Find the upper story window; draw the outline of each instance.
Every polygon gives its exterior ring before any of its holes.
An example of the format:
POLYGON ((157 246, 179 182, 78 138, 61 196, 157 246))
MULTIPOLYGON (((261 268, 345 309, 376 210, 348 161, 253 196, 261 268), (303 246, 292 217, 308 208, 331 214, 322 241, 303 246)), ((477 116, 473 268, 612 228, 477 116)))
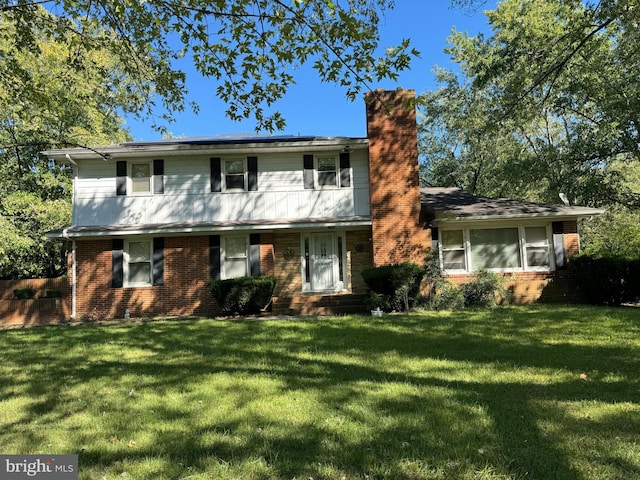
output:
POLYGON ((246 190, 246 165, 244 159, 234 159, 224 161, 225 169, 225 186, 227 190, 234 189, 246 190))
POLYGON ((320 189, 329 187, 338 187, 343 188, 351 186, 351 176, 350 153, 343 152, 338 154, 306 155, 303 156, 303 181, 305 189, 320 189))
POLYGON ((258 191, 258 157, 250 156, 245 158, 228 158, 214 157, 210 158, 210 173, 211 177, 210 188, 210 192, 236 191, 258 191))
POLYGON ((147 162, 145 163, 131 163, 130 166, 129 179, 131 187, 131 194, 150 193, 151 191, 151 164, 147 162))
POLYGON ((316 169, 317 183, 320 187, 331 186, 338 186, 338 174, 337 157, 333 156, 316 156, 316 169))
POLYGON ((156 159, 152 161, 136 162, 116 161, 116 195, 133 195, 164 194, 164 160, 160 159, 156 159))
POLYGON ((547 226, 515 226, 517 227, 446 230, 441 231, 441 242, 440 255, 442 268, 450 273, 461 272, 473 272, 481 270, 504 271, 547 271, 553 269, 551 250, 550 231, 547 226))

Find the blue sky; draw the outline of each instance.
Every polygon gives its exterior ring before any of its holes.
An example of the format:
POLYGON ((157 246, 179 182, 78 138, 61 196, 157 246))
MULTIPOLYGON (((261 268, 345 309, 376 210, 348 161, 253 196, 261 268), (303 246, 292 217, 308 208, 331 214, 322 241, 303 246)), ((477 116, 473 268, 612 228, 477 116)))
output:
MULTIPOLYGON (((397 81, 386 81, 372 87, 391 89, 399 87, 414 89, 418 93, 435 89, 433 66, 454 67, 443 51, 452 28, 474 35, 480 32, 489 33, 489 28, 482 10, 495 8, 496 0, 486 0, 484 7, 473 14, 452 8, 449 0, 396 0, 396 8, 386 12, 380 26, 381 48, 396 45, 404 38, 411 38, 413 46, 421 52, 421 57, 413 60, 411 70, 402 73, 397 81)), ((320 82, 310 67, 295 71, 297 85, 292 86, 285 97, 275 108, 282 113, 287 121, 287 126, 276 134, 366 137, 366 121, 363 101, 359 100, 352 102, 346 98, 344 89, 334 85, 320 82)), ((227 134, 254 133, 256 125, 250 120, 236 123, 225 117, 225 105, 214 97, 216 85, 215 80, 198 77, 197 73, 187 70, 188 100, 199 104, 200 112, 196 116, 187 108, 184 113, 177 115, 174 123, 168 125, 168 130, 175 136, 201 136, 227 134)), ((152 140, 161 138, 160 134, 151 128, 152 120, 143 122, 128 117, 126 126, 136 140, 152 140)))

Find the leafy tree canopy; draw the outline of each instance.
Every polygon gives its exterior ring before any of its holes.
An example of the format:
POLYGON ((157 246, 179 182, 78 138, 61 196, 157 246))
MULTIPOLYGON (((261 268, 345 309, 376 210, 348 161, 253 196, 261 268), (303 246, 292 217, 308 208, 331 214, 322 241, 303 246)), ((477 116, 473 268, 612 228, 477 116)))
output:
POLYGON ((54 41, 71 41, 84 51, 105 50, 117 59, 123 72, 136 82, 132 86, 140 95, 126 106, 142 115, 152 115, 157 97, 168 114, 164 121, 185 107, 185 73, 175 67, 175 60, 189 56, 200 73, 215 80, 215 94, 228 104, 226 115, 233 119, 254 117, 258 129, 275 130, 285 126, 285 120, 273 107, 295 81, 293 71, 302 64, 311 63, 323 81, 335 83, 344 87, 348 98, 355 99, 362 90, 385 78, 395 79, 417 53, 405 39, 399 45, 387 48, 383 56, 375 57, 379 39, 378 26, 381 14, 393 5, 393 0, 184 0, 109 0, 55 0, 33 3, 11 0, 0 0, 0 10, 16 24, 15 45, 21 49, 36 48, 41 34, 54 41))
MULTIPOLYGON (((45 35, 35 34, 30 44, 17 41, 18 29, 13 19, 0 13, 0 278, 16 278, 36 276, 56 276, 65 270, 65 244, 47 240, 44 235, 47 231, 71 224, 71 181, 69 169, 49 162, 37 154, 43 149, 61 145, 90 145, 125 141, 128 136, 118 112, 130 108, 130 102, 140 101, 132 92, 133 86, 121 69, 118 59, 105 50, 79 48, 72 36, 61 36, 55 43, 45 35)), ((54 18, 40 9, 41 18, 54 18)))
POLYGON ((495 10, 486 12, 493 31, 489 39, 453 31, 448 51, 459 66, 459 72, 439 71, 440 89, 422 95, 424 106, 421 141, 427 167, 422 181, 433 184, 457 185, 479 194, 511 197, 557 203, 559 193, 565 193, 572 203, 596 206, 617 204, 633 208, 640 206, 640 192, 624 181, 628 169, 636 168, 640 158, 640 82, 639 78, 640 10, 633 0, 614 0, 607 2, 583 2, 579 0, 504 0, 495 10))

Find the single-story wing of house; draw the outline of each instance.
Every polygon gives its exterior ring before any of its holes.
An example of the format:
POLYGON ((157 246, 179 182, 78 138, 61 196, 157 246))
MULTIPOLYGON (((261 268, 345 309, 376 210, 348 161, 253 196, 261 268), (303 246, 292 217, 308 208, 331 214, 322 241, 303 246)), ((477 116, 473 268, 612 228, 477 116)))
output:
POLYGON ((570 300, 576 295, 572 285, 565 272, 569 258, 579 252, 580 244, 578 225, 580 221, 603 213, 602 209, 563 205, 550 205, 505 199, 494 199, 475 196, 458 188, 421 188, 422 215, 431 233, 432 245, 439 248, 440 267, 450 280, 461 283, 469 280, 471 274, 480 270, 486 270, 504 274, 515 302, 537 301, 544 295, 546 300, 570 300))

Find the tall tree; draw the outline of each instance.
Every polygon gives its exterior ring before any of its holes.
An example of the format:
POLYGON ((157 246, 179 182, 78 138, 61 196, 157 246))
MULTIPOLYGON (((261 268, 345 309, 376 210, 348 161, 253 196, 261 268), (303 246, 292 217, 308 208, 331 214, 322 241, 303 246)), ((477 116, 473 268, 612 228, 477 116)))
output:
MULTIPOLYGON (((215 79, 215 94, 228 104, 226 115, 233 119, 254 117, 258 129, 274 130, 282 128, 286 122, 273 106, 296 80, 292 73, 301 64, 311 63, 322 80, 344 86, 348 98, 353 99, 364 89, 384 78, 397 78, 399 72, 408 67, 411 59, 417 53, 405 39, 399 45, 386 48, 384 56, 375 57, 379 41, 378 25, 382 13, 393 6, 393 0, 218 0, 149 0, 52 0, 44 2, 54 18, 37 6, 40 2, 0 0, 0 9, 18 24, 16 42, 23 46, 32 45, 41 32, 55 40, 72 35, 73 41, 87 49, 107 49, 119 60, 125 73, 138 80, 136 88, 147 95, 154 92, 169 116, 185 107, 185 73, 175 67, 174 60, 188 56, 202 75, 215 79), (100 30, 101 35, 86 35, 100 30)), ((151 115, 156 106, 153 102, 138 103, 138 113, 151 115)))
MULTIPOLYGON (((13 20, 0 13, 0 134, 0 278, 16 278, 34 276, 54 276, 65 270, 64 245, 45 240, 46 231, 68 225, 71 219, 71 190, 70 171, 39 156, 39 151, 52 146, 98 144, 124 141, 129 137, 118 112, 130 108, 130 101, 137 102, 141 98, 132 93, 133 87, 120 67, 118 60, 104 50, 79 48, 72 37, 52 43, 46 35, 35 35, 29 45, 14 41, 18 30, 13 20)), ((48 13, 40 12, 43 17, 48 13)))
POLYGON ((640 46, 637 26, 640 13, 630 0, 593 3, 576 0, 504 0, 495 10, 486 12, 493 31, 489 38, 454 32, 450 39, 449 52, 460 67, 460 73, 440 74, 442 88, 425 94, 425 129, 432 132, 423 137, 429 161, 434 164, 427 181, 456 183, 482 194, 498 194, 545 201, 557 201, 559 192, 565 193, 571 201, 587 205, 621 204, 633 207, 640 205, 640 194, 624 183, 625 167, 640 161, 638 118, 640 111, 640 81, 636 78, 640 60, 635 53, 640 46), (456 178, 439 177, 438 171, 453 173, 456 178), (448 168, 444 157, 457 168, 448 168))

